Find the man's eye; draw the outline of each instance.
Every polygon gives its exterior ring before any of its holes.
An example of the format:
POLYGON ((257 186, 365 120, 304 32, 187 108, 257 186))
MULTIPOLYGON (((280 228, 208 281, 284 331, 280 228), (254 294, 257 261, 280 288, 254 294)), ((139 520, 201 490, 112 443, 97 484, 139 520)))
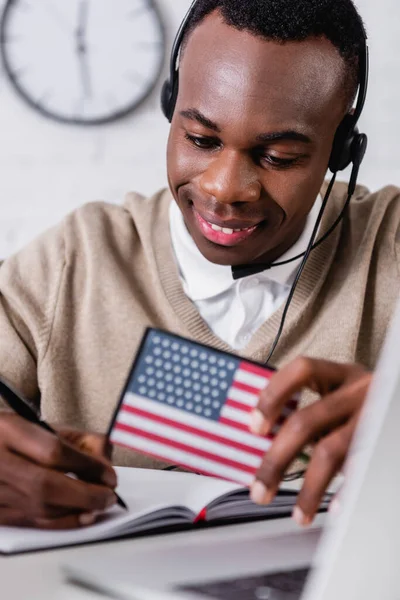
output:
POLYGON ((201 149, 214 149, 216 148, 220 145, 217 139, 206 137, 198 136, 194 136, 187 133, 186 132, 185 136, 189 141, 197 147, 201 149))
POLYGON ((259 158, 263 161, 274 167, 281 168, 286 168, 290 167, 294 165, 298 162, 298 159, 296 158, 285 159, 279 158, 275 156, 267 154, 268 155, 263 155, 259 158))

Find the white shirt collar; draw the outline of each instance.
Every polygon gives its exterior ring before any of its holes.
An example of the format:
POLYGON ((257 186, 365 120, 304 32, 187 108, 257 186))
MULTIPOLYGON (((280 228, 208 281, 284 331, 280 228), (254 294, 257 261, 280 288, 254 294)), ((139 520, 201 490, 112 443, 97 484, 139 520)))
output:
MULTIPOLYGON (((170 204, 170 229, 173 248, 178 265, 185 293, 193 301, 209 299, 227 290, 236 283, 232 276, 231 266, 218 265, 210 262, 201 254, 186 227, 182 214, 174 200, 170 204)), ((289 259, 305 251, 308 245, 323 200, 319 194, 308 217, 305 228, 295 244, 279 258, 279 262, 289 259)), ((300 263, 301 258, 286 265, 274 267, 257 275, 262 281, 273 281, 284 286, 290 286, 295 273, 300 263)))

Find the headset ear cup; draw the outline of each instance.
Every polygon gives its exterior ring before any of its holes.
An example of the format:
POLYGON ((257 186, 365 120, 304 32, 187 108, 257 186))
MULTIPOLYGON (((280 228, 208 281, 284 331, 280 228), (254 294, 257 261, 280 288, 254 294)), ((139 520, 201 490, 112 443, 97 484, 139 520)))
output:
POLYGON ((333 174, 334 173, 341 171, 351 164, 352 160, 352 148, 355 137, 359 134, 358 129, 354 127, 354 123, 352 115, 346 115, 336 131, 329 162, 329 168, 333 174))
POLYGON ((352 158, 352 163, 360 168, 360 166, 365 156, 367 150, 368 144, 368 138, 366 134, 362 134, 358 133, 355 135, 351 150, 352 158))
POLYGON ((161 93, 161 106, 163 113, 170 123, 172 119, 171 110, 171 105, 172 93, 170 81, 166 80, 163 85, 161 93))

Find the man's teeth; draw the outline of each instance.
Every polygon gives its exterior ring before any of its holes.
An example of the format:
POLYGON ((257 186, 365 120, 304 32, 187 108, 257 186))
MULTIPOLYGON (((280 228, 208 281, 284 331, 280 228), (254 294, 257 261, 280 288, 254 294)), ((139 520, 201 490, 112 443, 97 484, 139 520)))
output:
POLYGON ((223 228, 221 227, 210 223, 211 227, 214 231, 220 231, 224 233, 225 234, 231 235, 235 232, 245 231, 245 230, 250 228, 240 229, 223 228))

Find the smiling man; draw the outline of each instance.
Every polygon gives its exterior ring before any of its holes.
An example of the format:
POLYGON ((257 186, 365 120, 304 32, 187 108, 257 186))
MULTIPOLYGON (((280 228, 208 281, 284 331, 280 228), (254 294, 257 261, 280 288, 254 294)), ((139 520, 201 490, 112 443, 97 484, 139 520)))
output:
MULTIPOLYGON (((24 394, 48 421, 58 427, 105 433, 146 326, 164 328, 218 348, 237 352, 257 361, 267 360, 301 259, 234 281, 231 267, 287 261, 306 251, 328 185, 324 181, 336 130, 353 105, 358 85, 360 56, 365 44, 363 24, 351 0, 198 0, 191 16, 180 57, 179 88, 168 144, 168 188, 148 199, 129 193, 123 206, 94 203, 84 206, 0 267, 0 374, 24 394)), ((400 219, 399 191, 392 186, 374 194, 359 186, 340 225, 311 255, 298 283, 273 363, 280 368, 298 355, 374 366, 399 289, 398 230, 400 219)), ((99 446, 86 434, 66 433, 65 443, 12 415, 0 414, 0 523, 34 525, 40 527, 70 527, 94 522, 96 511, 114 503, 115 476, 107 459, 88 457, 88 447, 99 455, 99 446), (81 480, 63 477, 60 471, 77 472, 81 480)), ((266 486, 274 467, 273 487, 295 454, 307 424, 307 442, 321 434, 306 409, 300 410, 302 431, 291 430, 291 452, 274 450, 275 464, 259 476, 265 485, 258 489, 258 501, 268 501, 266 486)), ((345 184, 335 184, 320 226, 320 236, 329 230, 343 208, 348 190, 345 184)), ((163 466, 143 456, 117 450, 113 458, 116 464, 163 466)), ((324 421, 324 430, 336 430, 360 408, 333 411, 324 421)), ((264 398, 263 418, 269 413, 264 398)))

